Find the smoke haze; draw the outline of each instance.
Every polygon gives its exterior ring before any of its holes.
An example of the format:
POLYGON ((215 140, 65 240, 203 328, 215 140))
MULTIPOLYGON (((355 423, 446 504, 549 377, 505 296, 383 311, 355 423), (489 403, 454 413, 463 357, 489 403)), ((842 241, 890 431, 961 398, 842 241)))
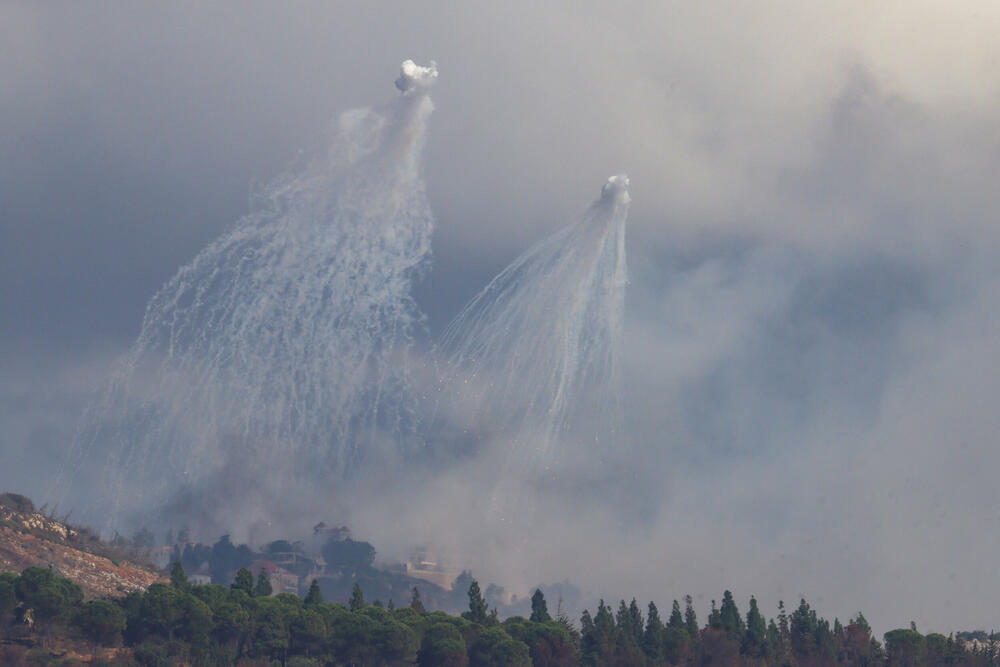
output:
POLYGON ((301 523, 341 519, 389 558, 425 542, 510 591, 564 579, 609 598, 652 597, 660 607, 690 591, 701 612, 728 587, 741 605, 755 593, 767 615, 802 595, 824 616, 846 618, 860 608, 879 631, 914 621, 923 632, 994 626, 999 587, 992 566, 1000 537, 996 500, 1000 303, 998 206, 1000 9, 983 1, 945 7, 899 2, 802 7, 799 3, 505 3, 485 9, 466 3, 424 3, 416 7, 313 3, 291 10, 266 4, 170 5, 119 10, 13 2, 0 9, 0 351, 0 486, 39 497, 65 456, 84 407, 95 398, 140 331, 147 300, 184 265, 250 211, 249 193, 326 143, 328 122, 340 111, 386 100, 403 58, 441 63, 423 170, 436 227, 433 266, 415 292, 429 326, 423 350, 473 296, 522 251, 576 219, 610 173, 627 170, 631 179, 624 345, 624 419, 629 436, 610 457, 575 461, 562 485, 545 490, 534 525, 514 535, 483 525, 481 500, 496 461, 471 456, 443 472, 415 467, 403 481, 392 461, 346 506, 322 500, 323 489, 303 489, 301 523))

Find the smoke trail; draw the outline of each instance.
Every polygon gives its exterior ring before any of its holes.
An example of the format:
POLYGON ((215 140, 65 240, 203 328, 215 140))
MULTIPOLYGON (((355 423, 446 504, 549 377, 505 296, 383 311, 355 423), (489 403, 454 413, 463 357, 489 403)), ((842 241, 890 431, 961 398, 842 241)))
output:
POLYGON ((176 496, 228 475, 244 484, 271 484, 276 495, 304 481, 345 478, 381 449, 405 447, 415 432, 415 416, 405 359, 423 319, 411 296, 411 287, 428 265, 433 219, 418 168, 428 118, 433 108, 427 92, 438 75, 434 64, 424 68, 406 60, 395 84, 402 94, 385 108, 351 110, 340 115, 328 151, 301 171, 278 179, 255 201, 252 212, 180 270, 149 302, 138 340, 111 383, 104 400, 85 417, 69 467, 91 456, 107 457, 102 490, 116 506, 138 511, 159 509, 176 496))
POLYGON ((465 307, 445 331, 439 347, 442 359, 442 379, 438 401, 441 429, 452 428, 445 440, 464 439, 465 447, 478 448, 482 443, 503 442, 505 465, 495 497, 497 506, 507 504, 502 486, 515 477, 541 475, 543 480, 554 480, 581 448, 600 454, 613 447, 621 428, 621 353, 626 272, 624 233, 629 201, 627 176, 610 177, 599 199, 588 208, 581 220, 537 244, 515 260, 465 307))

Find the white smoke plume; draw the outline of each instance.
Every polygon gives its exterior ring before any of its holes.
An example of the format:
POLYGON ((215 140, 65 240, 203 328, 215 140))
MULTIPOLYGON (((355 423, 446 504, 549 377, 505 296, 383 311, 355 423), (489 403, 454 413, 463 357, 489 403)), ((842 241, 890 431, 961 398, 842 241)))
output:
MULTIPOLYGON (((411 296, 412 286, 428 265, 433 219, 420 175, 420 157, 432 104, 427 94, 438 70, 405 61, 397 84, 403 94, 382 109, 354 109, 339 116, 328 151, 299 171, 276 180, 256 198, 253 211, 181 269, 150 300, 139 337, 103 399, 85 418, 68 469, 86 456, 107 458, 101 489, 110 505, 112 526, 121 520, 118 509, 141 515, 218 484, 220 477, 238 480, 232 502, 237 506, 268 488, 274 498, 297 485, 343 479, 385 450, 402 456, 413 442, 416 420, 406 361, 422 316, 411 296)), ((263 516, 275 510, 259 507, 263 516)))
MULTIPOLYGON (((445 424, 461 426, 461 437, 477 449, 501 446, 503 464, 493 491, 494 512, 511 515, 515 498, 524 503, 524 492, 511 486, 513 480, 535 479, 540 485, 556 479, 570 460, 608 454, 621 436, 622 383, 621 356, 626 281, 625 226, 629 203, 628 178, 621 174, 608 179, 599 198, 586 211, 580 220, 531 247, 496 276, 460 313, 446 329, 438 349, 442 378, 436 402, 445 424)), ((437 435, 447 441, 458 433, 437 435)))

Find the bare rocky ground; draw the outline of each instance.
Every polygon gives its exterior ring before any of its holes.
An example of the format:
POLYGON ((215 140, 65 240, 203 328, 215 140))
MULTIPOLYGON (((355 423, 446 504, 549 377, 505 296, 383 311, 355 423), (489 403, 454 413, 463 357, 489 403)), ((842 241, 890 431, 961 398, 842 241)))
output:
MULTIPOLYGON (((71 579, 81 587, 86 598, 119 597, 133 591, 146 589, 152 583, 166 580, 163 573, 153 566, 141 563, 135 552, 103 543, 95 533, 85 528, 76 527, 35 510, 30 500, 14 494, 0 494, 0 572, 20 572, 29 566, 50 567, 59 575, 71 579)), ((15 667, 21 665, 57 665, 134 664, 133 653, 129 648, 99 647, 89 642, 63 635, 50 636, 45 632, 29 632, 11 627, 6 629, 0 644, 0 665, 15 667)))
POLYGON ((80 585, 87 598, 104 597, 118 597, 133 591, 146 589, 152 583, 166 580, 163 573, 153 566, 139 563, 125 549, 116 549, 100 541, 97 535, 86 529, 76 528, 36 511, 27 499, 13 498, 27 502, 11 502, 12 494, 0 495, 0 572, 20 572, 30 566, 49 567, 61 576, 68 578, 80 585))

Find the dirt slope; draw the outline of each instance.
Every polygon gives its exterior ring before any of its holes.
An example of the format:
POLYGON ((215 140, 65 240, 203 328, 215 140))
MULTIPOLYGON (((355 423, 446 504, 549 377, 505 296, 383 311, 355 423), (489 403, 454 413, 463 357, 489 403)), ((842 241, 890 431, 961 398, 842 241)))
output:
POLYGON ((34 511, 28 500, 26 504, 3 502, 9 500, 10 494, 4 494, 0 499, 0 572, 20 572, 29 566, 50 567, 61 576, 68 578, 80 585, 87 597, 120 596, 132 591, 145 589, 154 582, 164 580, 162 574, 153 568, 124 560, 108 546, 102 543, 91 533, 79 530, 34 511))

